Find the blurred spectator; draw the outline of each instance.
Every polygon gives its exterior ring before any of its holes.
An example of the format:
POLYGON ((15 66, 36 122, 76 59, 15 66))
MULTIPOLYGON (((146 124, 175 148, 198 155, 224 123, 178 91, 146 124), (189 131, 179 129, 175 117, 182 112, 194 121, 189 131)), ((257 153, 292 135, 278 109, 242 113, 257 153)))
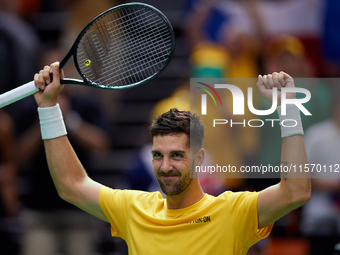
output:
MULTIPOLYGON (((228 45, 230 57, 230 66, 228 70, 228 77, 257 77, 257 73, 263 73, 261 56, 262 46, 265 45, 266 40, 281 34, 287 34, 292 35, 301 39, 306 49, 306 53, 312 62, 317 75, 323 74, 324 68, 324 57, 322 56, 320 34, 321 36, 324 0, 285 0, 277 1, 255 0, 236 1, 228 0, 221 0, 209 1, 210 13, 206 14, 208 8, 204 6, 204 0, 188 0, 186 10, 190 12, 186 16, 187 27, 191 26, 192 28, 200 26, 204 36, 208 40, 212 42, 228 45), (197 13, 196 19, 191 19, 191 13, 197 13), (205 23, 200 21, 205 18, 205 23), (189 25, 192 21, 193 25, 189 25)), ((192 34, 196 33, 195 28, 187 31, 187 37, 189 34, 191 49, 194 41, 199 42, 202 38, 193 37, 192 34)), ((329 33, 332 37, 336 37, 335 30, 328 29, 329 33)), ((336 18, 332 18, 333 26, 335 26, 336 18)), ((332 40, 334 48, 337 45, 332 40)), ((333 11, 335 17, 337 12, 333 11)))
MULTIPOLYGON (((18 11, 20 6, 18 0, 0 0, 0 60, 0 93, 3 93, 20 85, 32 80, 32 75, 36 66, 36 58, 39 47, 39 40, 33 28, 18 15, 18 11)), ((18 175, 15 163, 20 160, 14 152, 14 145, 16 137, 17 123, 21 116, 20 110, 25 103, 24 100, 22 102, 10 105, 3 109, 0 109, 0 142, 1 146, 0 153, 0 184, 1 190, 0 213, 1 217, 0 224, 0 252, 6 251, 6 254, 19 254, 20 246, 19 233, 20 229, 17 218, 19 213, 18 208, 19 187, 17 181, 18 175), (11 115, 9 117, 6 113, 11 115)))
MULTIPOLYGON (((44 154, 44 149, 40 133, 36 109, 36 104, 33 99, 22 112, 21 125, 24 127, 18 139, 18 149, 17 153, 24 173, 26 187, 23 195, 23 199, 25 207, 24 218, 26 225, 23 247, 23 254, 57 254, 93 254, 95 242, 93 234, 92 217, 64 201, 58 196, 49 173, 44 154)), ((66 85, 63 94, 60 98, 59 104, 62 110, 69 138, 85 168, 91 177, 91 167, 89 163, 92 153, 105 151, 110 148, 110 137, 105 130, 106 124, 96 101, 95 97, 86 97, 75 93, 66 85)), ((61 58, 58 50, 48 50, 46 56, 42 61, 49 64, 61 58)))
POLYGON ((19 244, 20 242, 18 233, 18 215, 19 211, 18 188, 18 181, 17 170, 14 161, 14 143, 13 139, 14 131, 14 125, 12 119, 0 108, 0 186, 0 249, 1 253, 5 251, 7 255, 15 255, 19 254, 19 244))
MULTIPOLYGON (((101 13, 112 7, 116 6, 120 1, 116 0, 102 0, 98 1, 94 4, 93 0, 63 0, 69 13, 61 30, 61 34, 60 39, 62 48, 65 50, 69 50, 72 45, 79 34, 89 22, 101 13)), ((76 69, 72 66, 70 66, 68 76, 74 78, 78 78, 79 75, 76 69)))
MULTIPOLYGON (((190 59, 192 68, 191 76, 197 78, 256 78, 260 71, 259 63, 261 55, 261 43, 264 39, 264 32, 262 23, 260 18, 256 2, 252 0, 243 1, 242 3, 233 1, 210 1, 202 0, 200 1, 189 1, 189 6, 186 17, 184 27, 191 51, 190 59), (251 34, 245 27, 242 22, 238 22, 243 15, 249 16, 253 23, 251 34), (235 15, 234 10, 239 10, 242 14, 235 15), (232 8, 224 8, 225 4, 232 8)), ((254 160, 258 149, 259 142, 257 129, 246 127, 232 127, 234 128, 225 129, 223 133, 212 132, 208 128, 206 133, 205 148, 214 156, 213 160, 220 164, 224 163, 239 167, 246 164, 255 164, 254 160), (216 149, 216 144, 223 145, 223 149, 216 149)), ((250 113, 246 112, 244 116, 233 116, 231 112, 232 106, 231 93, 224 93, 221 95, 223 103, 223 109, 218 108, 217 112, 226 119, 233 117, 235 121, 243 121, 243 117, 250 119, 251 117, 250 113)), ((240 189, 244 182, 244 175, 236 173, 226 180, 225 187, 228 189, 240 189)), ((236 81, 245 94, 248 87, 254 87, 256 83, 255 79, 252 83, 244 79, 236 81)), ((203 118, 212 120, 215 117, 211 114, 203 118)), ((253 90, 256 94, 258 90, 253 90)))
POLYGON ((282 34, 272 38, 266 43, 266 47, 264 53, 264 61, 265 73, 270 73, 283 70, 284 72, 289 73, 292 77, 296 78, 309 77, 315 77, 315 73, 312 64, 306 54, 305 48, 302 42, 298 38, 291 35, 286 34, 282 34))
POLYGON ((340 8, 340 1, 325 0, 325 9, 323 17, 324 18, 323 22, 322 43, 323 53, 328 63, 325 69, 327 76, 332 77, 338 77, 340 74, 340 14, 339 16, 340 8))
POLYGON ((32 80, 32 75, 36 69, 37 52, 39 48, 39 40, 33 28, 17 15, 18 0, 0 0, 0 60, 1 58, 0 67, 1 71, 0 76, 0 85, 1 83, 0 94, 6 91, 32 80))
POLYGON ((67 19, 66 19, 64 27, 62 29, 62 34, 61 39, 62 45, 68 48, 71 46, 78 35, 88 23, 98 15, 106 10, 115 6, 121 2, 118 0, 104 0, 98 1, 94 4, 92 0, 63 0, 65 3, 70 13, 67 19))
POLYGON ((340 239, 340 186, 339 163, 340 139, 340 103, 338 99, 340 95, 340 86, 337 84, 332 87, 332 102, 331 117, 328 119, 312 126, 308 129, 305 135, 305 141, 309 164, 315 164, 315 168, 311 176, 313 177, 312 182, 313 189, 311 198, 308 204, 303 207, 301 228, 301 232, 310 238, 311 255, 324 254, 334 254, 333 248, 340 239), (332 172, 330 169, 332 166, 332 172))
MULTIPOLYGON (((67 11, 67 15, 60 30, 60 37, 59 39, 61 48, 65 51, 65 55, 62 55, 59 61, 65 56, 79 34, 90 21, 103 12, 123 2, 119 0, 102 0, 94 2, 93 0, 58 0, 63 2, 67 11)), ((94 90, 83 87, 82 89, 77 92, 83 95, 91 96, 95 95, 100 97, 99 106, 105 113, 107 119, 111 121, 112 117, 119 109, 119 96, 123 93, 119 90, 117 90, 113 93, 107 93, 107 90, 94 90), (118 98, 118 100, 114 99, 118 98)), ((65 66, 64 70, 66 75, 71 78, 82 79, 79 74, 74 65, 71 63, 65 66)))
POLYGON ((184 26, 185 34, 188 40, 193 62, 192 61, 193 68, 199 67, 203 64, 207 65, 211 64, 215 67, 218 63, 222 63, 218 66, 223 70, 219 77, 242 78, 257 77, 259 72, 258 67, 260 52, 261 41, 263 37, 263 27, 254 1, 248 0, 235 5, 242 10, 244 15, 250 16, 254 25, 253 33, 248 33, 242 24, 237 23, 237 17, 230 11, 223 11, 223 5, 227 2, 233 6, 233 1, 213 1, 201 0, 199 1, 189 1, 189 6, 186 15, 184 26), (213 59, 202 57, 202 52, 205 48, 208 52, 214 49, 220 53, 220 59, 215 58, 213 59), (196 57, 198 53, 200 58, 196 57))
POLYGON ((44 2, 44 0, 14 0, 14 2, 18 2, 18 12, 21 14, 19 15, 25 19, 30 19, 36 15, 41 9, 42 2, 44 2))

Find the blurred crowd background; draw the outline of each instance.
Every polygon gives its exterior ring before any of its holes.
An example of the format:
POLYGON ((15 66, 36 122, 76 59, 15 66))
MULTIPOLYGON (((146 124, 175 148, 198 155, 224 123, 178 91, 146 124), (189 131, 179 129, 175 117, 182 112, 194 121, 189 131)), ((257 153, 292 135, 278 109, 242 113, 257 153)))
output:
MULTIPOLYGON (((140 0, 158 8, 168 17, 175 30, 176 38, 176 52, 169 66, 159 77, 142 86, 127 90, 107 91, 81 86, 66 86, 59 98, 70 140, 91 178, 113 188, 129 188, 153 191, 158 190, 151 164, 151 141, 148 132, 148 125, 153 117, 175 107, 182 109, 190 109, 189 77, 212 78, 255 78, 259 75, 283 70, 295 78, 327 78, 330 82, 313 82, 307 86, 312 93, 312 99, 306 107, 312 112, 313 118, 303 118, 306 145, 310 163, 325 164, 339 164, 340 152, 340 121, 339 86, 336 82, 340 74, 340 1, 331 0, 140 0)), ((127 247, 121 239, 111 237, 109 224, 96 219, 67 204, 58 197, 48 172, 40 132, 35 101, 32 96, 0 110, 0 254, 68 255, 81 254, 97 255, 112 254, 118 255, 127 254, 127 247)), ((84 26, 97 15, 109 8, 128 1, 108 0, 0 0, 0 94, 33 79, 33 75, 46 65, 63 58, 84 26)), ((340 242, 340 185, 339 174, 331 179, 314 178, 312 199, 307 205, 290 213, 276 223, 270 237, 258 243, 247 254, 266 255, 329 255, 336 254, 335 245, 340 242)), ((206 147, 216 139, 227 142, 231 145, 219 155, 211 155, 211 160, 217 160, 221 157, 227 158, 232 165, 279 164, 281 144, 279 133, 264 129, 254 131, 249 129, 226 131, 223 138, 207 134, 206 147)), ((202 185, 207 193, 217 195, 225 190, 260 190, 280 179, 254 179, 237 176, 229 179, 202 179, 202 185)), ((64 68, 67 77, 79 78, 71 63, 64 68)))

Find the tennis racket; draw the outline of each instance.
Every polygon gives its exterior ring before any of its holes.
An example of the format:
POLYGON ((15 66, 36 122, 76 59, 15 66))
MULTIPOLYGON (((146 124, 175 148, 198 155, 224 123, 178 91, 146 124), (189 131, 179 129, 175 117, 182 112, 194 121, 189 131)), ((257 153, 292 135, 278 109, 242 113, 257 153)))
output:
MULTIPOLYGON (((154 78, 164 70, 169 63, 173 55, 175 48, 175 36, 171 25, 167 18, 157 9, 149 5, 142 3, 128 3, 116 6, 104 12, 91 21, 80 33, 70 50, 65 57, 60 63, 60 71, 65 65, 72 56, 73 56, 75 66, 83 80, 65 78, 60 80, 62 84, 74 84, 91 86, 106 89, 123 89, 135 86, 140 85, 154 78)), ((0 108, 33 94, 40 90, 35 87, 34 80, 0 95, 0 108)))

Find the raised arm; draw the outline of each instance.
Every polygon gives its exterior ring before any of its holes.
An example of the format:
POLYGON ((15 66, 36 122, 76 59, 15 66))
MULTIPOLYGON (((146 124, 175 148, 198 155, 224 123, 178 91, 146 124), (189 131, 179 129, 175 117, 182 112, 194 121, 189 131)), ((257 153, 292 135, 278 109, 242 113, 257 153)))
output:
MULTIPOLYGON (((56 138, 44 139, 44 143, 49 170, 56 188, 60 197, 87 212, 105 221, 108 221, 99 204, 99 192, 102 185, 89 178, 86 172, 73 149, 66 135, 59 132, 56 138)), ((34 95, 40 110, 46 111, 50 111, 52 107, 56 107, 59 93, 62 91, 63 87, 60 83, 60 78, 63 78, 63 71, 59 72, 59 63, 58 62, 46 67, 33 77, 36 85, 41 90, 34 95), (53 73, 53 83, 50 79, 50 73, 53 73)), ((58 129, 58 125, 54 125, 53 130, 56 126, 58 129)), ((58 130, 54 132, 58 133, 58 130)))
MULTIPOLYGON (((278 184, 268 187, 260 193, 258 200, 258 210, 259 228, 267 226, 271 224, 291 211, 301 206, 310 200, 311 186, 309 172, 298 173, 290 172, 281 172, 281 179, 278 184)), ((281 166, 303 166, 308 163, 303 137, 302 135, 297 134, 288 137, 284 137, 282 141, 281 162, 281 166)), ((277 73, 276 72, 271 75, 260 76, 257 85, 262 95, 266 98, 271 101, 272 97, 273 87, 278 87, 278 101, 280 105, 281 91, 281 87, 294 87, 294 81, 289 75, 283 72, 277 73)), ((291 99, 295 98, 295 94, 287 94, 287 99, 291 99)))

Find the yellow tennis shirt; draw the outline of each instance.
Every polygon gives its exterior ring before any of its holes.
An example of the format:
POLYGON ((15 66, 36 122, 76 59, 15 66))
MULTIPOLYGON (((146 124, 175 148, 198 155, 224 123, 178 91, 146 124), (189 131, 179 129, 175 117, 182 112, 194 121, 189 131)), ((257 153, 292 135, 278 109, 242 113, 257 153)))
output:
POLYGON ((126 241, 130 255, 167 255, 182 254, 186 255, 193 254, 214 254, 240 255, 246 254, 250 246, 269 235, 273 225, 258 230, 257 203, 259 192, 233 192, 227 191, 216 197, 207 194, 198 202, 188 207, 181 209, 168 209, 166 201, 159 192, 147 192, 128 190, 116 190, 103 186, 100 191, 99 199, 101 208, 111 224, 112 236, 118 236, 126 241))

